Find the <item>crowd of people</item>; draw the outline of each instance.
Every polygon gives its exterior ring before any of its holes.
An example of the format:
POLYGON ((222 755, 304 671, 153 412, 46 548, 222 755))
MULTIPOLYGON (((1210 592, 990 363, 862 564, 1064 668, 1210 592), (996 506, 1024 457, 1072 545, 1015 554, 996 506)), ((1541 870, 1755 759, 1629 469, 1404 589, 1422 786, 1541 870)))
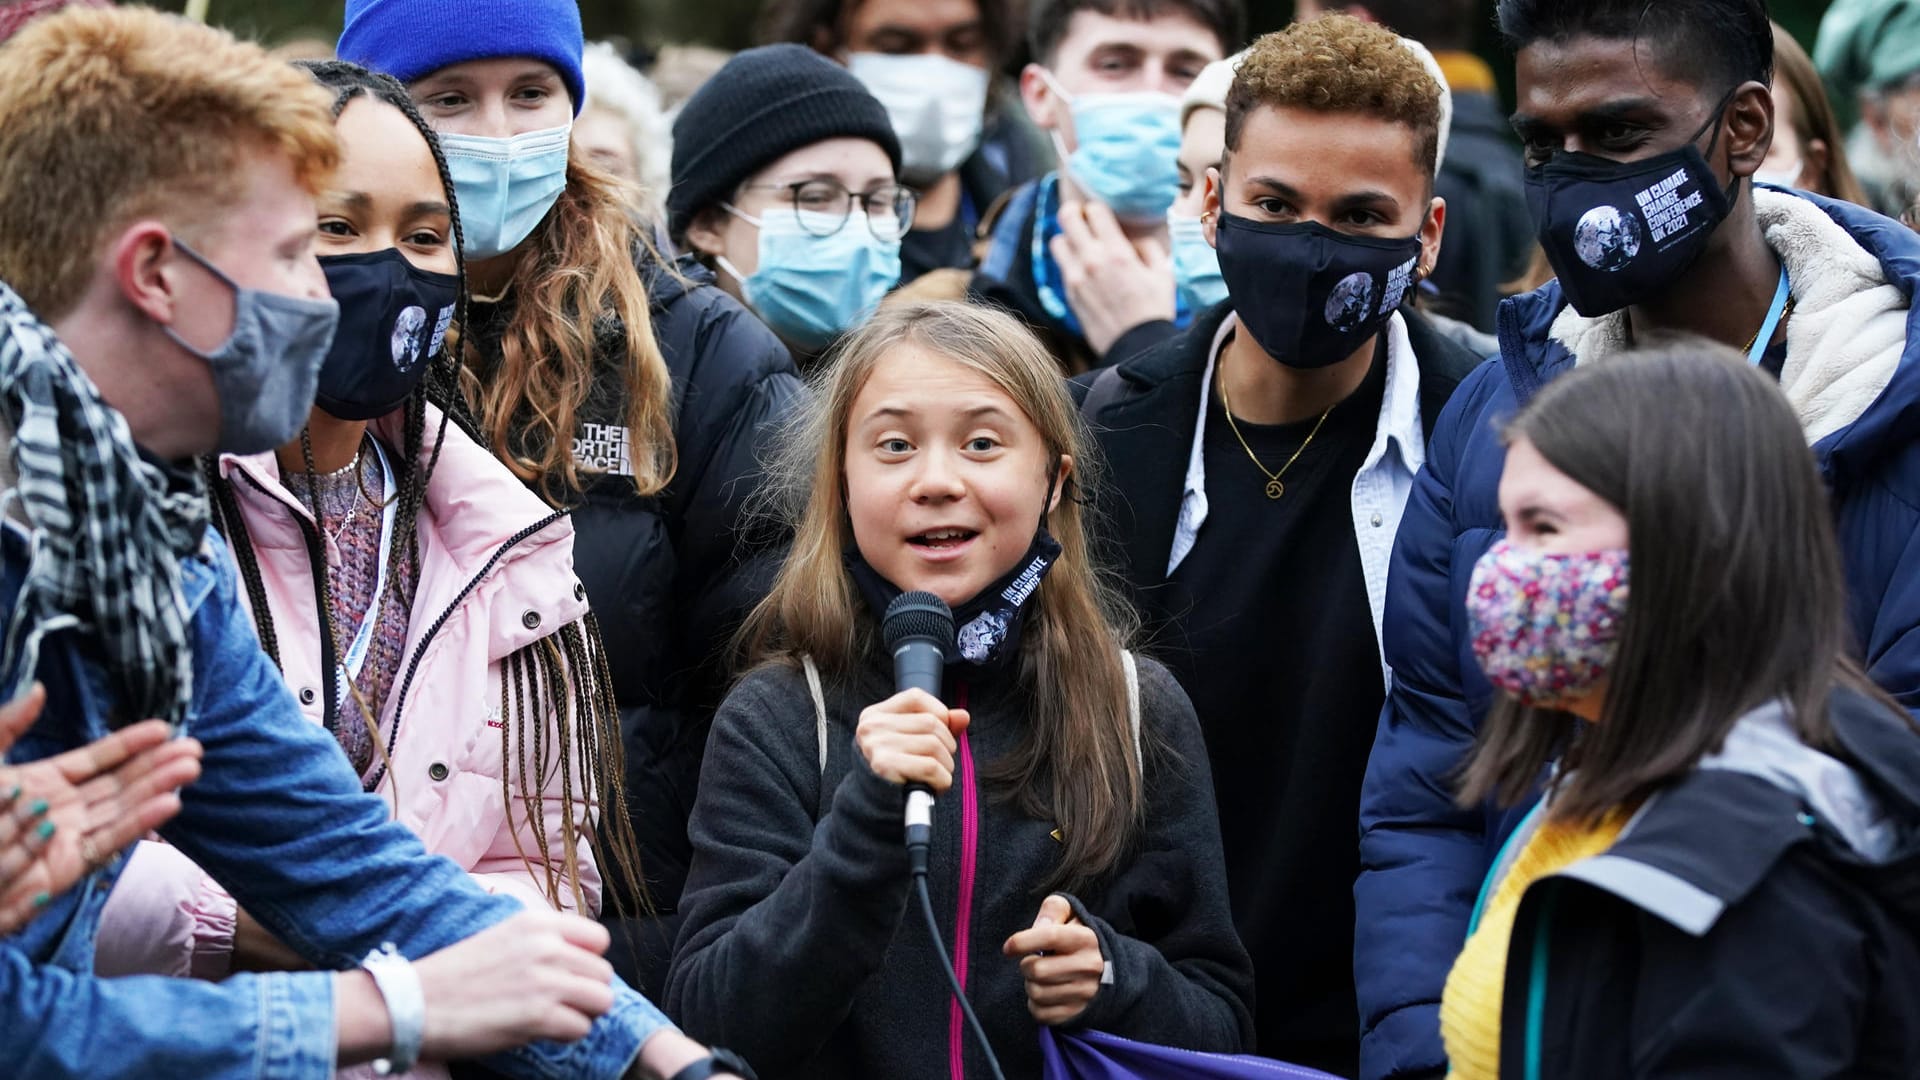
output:
POLYGON ((1919 236, 1920 2, 1837 0, 1809 52, 1752 0, 1304 0, 1286 28, 1249 39, 1239 0, 768 0, 755 49, 680 65, 584 37, 576 0, 348 0, 336 41, 273 52, 187 18, 100 0, 24 0, 0 9, 0 1076, 777 1078, 1129 1076, 1137 1054, 1193 1077, 1910 1077, 1920 1065, 1920 637, 1919 236), (1513 108, 1471 43, 1490 9, 1512 58, 1513 108))

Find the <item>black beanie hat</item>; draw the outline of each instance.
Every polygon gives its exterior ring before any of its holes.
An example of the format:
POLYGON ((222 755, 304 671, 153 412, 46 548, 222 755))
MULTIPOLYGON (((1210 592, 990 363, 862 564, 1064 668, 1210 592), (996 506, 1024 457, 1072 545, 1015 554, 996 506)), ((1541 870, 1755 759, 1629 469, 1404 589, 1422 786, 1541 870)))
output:
POLYGON ((886 109, 853 74, 804 45, 783 43, 746 50, 735 55, 686 102, 673 127, 672 185, 666 201, 670 234, 678 241, 699 211, 730 197, 732 191, 756 171, 792 151, 830 138, 851 137, 871 140, 885 151, 898 175, 902 155, 886 109))

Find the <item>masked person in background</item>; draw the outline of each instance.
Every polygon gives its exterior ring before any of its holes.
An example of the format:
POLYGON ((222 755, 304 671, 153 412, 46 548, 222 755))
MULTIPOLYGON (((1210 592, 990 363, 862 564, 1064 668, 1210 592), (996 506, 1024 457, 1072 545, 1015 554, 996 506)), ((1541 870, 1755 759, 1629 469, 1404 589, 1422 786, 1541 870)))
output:
POLYGON ((1479 363, 1406 304, 1440 250, 1447 206, 1433 194, 1443 124, 1442 87, 1421 58, 1388 29, 1333 15, 1259 39, 1241 61, 1224 101, 1224 154, 1203 173, 1203 240, 1217 251, 1228 299, 1161 346, 1088 378, 1083 408, 1115 477, 1105 508, 1117 528, 1122 570, 1161 654, 1194 700, 1212 765, 1235 921, 1255 963, 1257 1050, 1266 1055, 1348 1076, 1357 1068, 1358 1034, 1352 976, 1352 882, 1359 866, 1349 827, 1389 674, 1380 659, 1381 604, 1394 535, 1435 420, 1455 387, 1479 363))
POLYGON ((950 995, 912 887, 902 829, 903 785, 923 783, 935 794, 927 882, 933 920, 1007 1077, 1040 1075, 1038 1024, 1090 1029, 1195 1051, 1238 1051, 1249 1037, 1249 969, 1230 920, 1208 769, 1189 701, 1162 666, 1127 653, 1132 615, 1101 583, 1080 500, 1089 447, 1055 363, 1015 318, 971 304, 890 305, 852 337, 820 376, 813 411, 780 458, 795 550, 743 637, 752 665, 718 715, 694 825, 696 855, 668 998, 689 1029, 731 1038, 771 1078, 986 1077, 986 1061, 950 995), (897 692, 881 619, 897 596, 927 590, 954 609, 940 700, 920 689, 897 692))
POLYGON ((897 181, 902 151, 885 108, 854 75, 802 45, 776 44, 738 53, 686 103, 676 123, 669 229, 674 241, 719 272, 722 286, 743 301, 802 358, 813 359, 871 315, 901 277, 901 242, 914 221, 917 194, 897 181))
POLYGON ((1690 339, 1583 367, 1548 386, 1500 435, 1508 449, 1498 493, 1509 534, 1475 564, 1464 604, 1474 660, 1498 693, 1460 779, 1464 806, 1530 802, 1549 762, 1558 761, 1539 803, 1507 844, 1481 890, 1469 936, 1447 980, 1440 1015, 1451 1075, 1461 1080, 1538 1075, 1573 1080, 1706 1075, 1909 1078, 1920 1055, 1920 955, 1914 885, 1920 866, 1920 737, 1907 714, 1864 676, 1852 654, 1845 582, 1824 488, 1779 385, 1726 347, 1690 339))
POLYGON ((1578 366, 1605 363, 1654 331, 1690 331, 1728 345, 1780 381, 1829 489, 1849 594, 1850 631, 1869 676, 1908 708, 1920 707, 1920 598, 1908 585, 1920 563, 1920 502, 1907 496, 1920 481, 1920 451, 1909 419, 1920 404, 1920 367, 1907 334, 1920 239, 1871 212, 1809 194, 1757 189, 1751 182, 1773 141, 1772 30, 1762 0, 1502 0, 1499 25, 1517 52, 1518 130, 1526 146, 1531 217, 1558 281, 1504 303, 1499 356, 1464 382, 1435 428, 1400 531, 1386 597, 1385 650, 1394 678, 1363 786, 1356 967, 1364 1027, 1363 1076, 1435 1075, 1444 1065, 1435 1006, 1490 860, 1524 808, 1459 807, 1448 793, 1491 700, 1493 687, 1473 663, 1460 603, 1476 561, 1502 534, 1496 487, 1505 454, 1495 419, 1513 415, 1541 386, 1578 366))
POLYGON ((314 252, 317 192, 326 189, 341 154, 327 95, 307 75, 220 31, 146 9, 71 10, 36 21, 0 49, 0 396, 5 405, 7 518, 0 528, 0 598, 5 602, 0 691, 8 697, 35 678, 46 686, 46 710, 8 753, 15 765, 43 762, 150 716, 191 734, 204 749, 203 767, 161 835, 209 873, 312 971, 236 974, 219 983, 161 978, 102 980, 91 971, 100 916, 128 860, 89 835, 77 844, 84 879, 0 942, 0 1060, 15 1075, 96 1080, 153 1076, 322 1078, 384 1057, 389 1071, 406 1072, 416 1061, 481 1056, 508 1076, 667 1077, 708 1056, 616 978, 602 957, 608 934, 589 920, 487 894, 472 877, 427 850, 359 780, 332 734, 305 719, 247 619, 227 546, 207 528, 209 508, 194 454, 264 454, 296 437, 309 415, 340 316, 314 252))
POLYGON ((584 95, 581 28, 576 0, 351 0, 340 42, 341 58, 400 78, 441 139, 461 209, 470 302, 463 387, 483 444, 550 505, 573 513, 575 566, 610 657, 623 734, 629 792, 650 903, 670 924, 633 928, 644 951, 636 979, 657 988, 688 853, 684 834, 711 715, 727 685, 723 646, 769 581, 783 537, 751 524, 744 509, 758 487, 763 444, 802 389, 786 349, 695 262, 663 263, 633 213, 633 190, 572 149, 568 136, 584 95))
MULTIPOLYGON (((603 876, 635 873, 629 821, 599 808, 625 804, 606 663, 571 571, 572 530, 442 410, 458 397, 459 362, 446 348, 462 300, 457 213, 437 142, 398 82, 342 62, 325 62, 313 71, 333 96, 343 155, 331 189, 320 198, 317 249, 342 321, 319 375, 317 403, 299 437, 270 453, 205 460, 216 523, 233 549, 252 621, 308 719, 331 733, 357 774, 434 853, 451 857, 483 888, 535 906, 598 914, 603 876), (550 690, 532 699, 509 691, 527 680, 550 690)), ((177 848, 145 842, 134 853, 104 912, 95 955, 99 973, 223 977, 231 970, 261 970, 295 959, 177 848)))
POLYGON ((1021 74, 1021 94, 1031 118, 1049 135, 1060 167, 1014 192, 990 227, 989 243, 969 290, 975 298, 1001 305, 1028 321, 1069 373, 1118 361, 1170 336, 1191 316, 1176 295, 1168 247, 1167 216, 1178 194, 1181 96, 1206 66, 1239 46, 1245 19, 1239 0, 1176 0, 1144 6, 1110 0, 1035 0, 1029 16, 1029 44, 1034 61, 1021 74))
MULTIPOLYGON (((772 0, 762 18, 762 40, 805 44, 848 67, 887 109, 902 148, 901 180, 920 193, 913 226, 901 242, 902 285, 935 270, 971 274, 976 228, 994 202, 1013 185, 1031 179, 1042 170, 1041 144, 1014 99, 996 86, 997 75, 1019 43, 1018 14, 1009 0, 772 0)), ((963 277, 943 289, 957 297, 964 286, 963 277)))
POLYGON ((648 77, 628 63, 610 42, 594 42, 585 48, 582 59, 582 75, 588 103, 573 125, 573 145, 606 171, 639 186, 638 212, 650 230, 663 227, 665 196, 670 183, 671 141, 670 124, 662 108, 659 90, 648 77))
POLYGON ((1775 136, 1761 169, 1754 174, 1755 181, 1810 191, 1870 208, 1869 198, 1850 165, 1842 133, 1824 85, 1806 50, 1777 22, 1772 25, 1775 55, 1774 94, 1775 113, 1775 136))
POLYGON ((1197 316, 1227 298, 1227 289, 1215 250, 1206 235, 1202 218, 1206 208, 1208 173, 1219 168, 1224 155, 1226 98, 1236 71, 1246 52, 1209 64, 1190 85, 1181 100, 1181 142, 1177 164, 1178 194, 1167 214, 1170 259, 1180 306, 1197 316))

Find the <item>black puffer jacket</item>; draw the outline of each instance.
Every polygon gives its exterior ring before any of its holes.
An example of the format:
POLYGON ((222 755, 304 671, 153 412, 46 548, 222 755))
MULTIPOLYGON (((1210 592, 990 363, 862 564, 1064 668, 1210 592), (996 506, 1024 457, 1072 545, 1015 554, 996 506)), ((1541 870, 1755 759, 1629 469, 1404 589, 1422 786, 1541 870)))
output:
MULTIPOLYGON (((655 497, 639 497, 628 478, 611 472, 596 479, 574 511, 576 572, 585 586, 607 648, 621 711, 629 795, 651 901, 663 913, 675 909, 690 857, 686 832, 708 728, 726 685, 725 644, 745 613, 765 592, 784 549, 784 537, 745 526, 745 505, 761 483, 761 453, 781 419, 806 390, 786 349, 765 325, 714 284, 711 273, 688 259, 671 267, 644 263, 653 330, 672 377, 678 466, 669 488, 655 497)), ((620 414, 625 327, 606 319, 598 326, 600 364, 574 449, 586 461, 617 467, 624 437, 620 414)), ((508 303, 473 306, 470 318, 484 357, 498 361, 498 343, 512 314, 508 303)))

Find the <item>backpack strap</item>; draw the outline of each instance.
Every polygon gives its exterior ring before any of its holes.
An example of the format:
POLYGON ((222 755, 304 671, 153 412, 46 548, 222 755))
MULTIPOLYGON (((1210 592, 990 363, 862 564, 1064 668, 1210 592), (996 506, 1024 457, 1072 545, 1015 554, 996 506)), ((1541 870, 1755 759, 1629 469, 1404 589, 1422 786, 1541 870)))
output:
POLYGON ((1128 680, 1128 707, 1130 724, 1136 757, 1136 764, 1144 772, 1141 731, 1141 710, 1138 668, 1136 658, 1132 651, 1122 650, 1122 661, 1128 680))
POLYGON ((827 766, 828 754, 828 728, 827 713, 822 684, 818 668, 809 654, 802 654, 801 661, 815 713, 819 769, 823 777, 827 766))

